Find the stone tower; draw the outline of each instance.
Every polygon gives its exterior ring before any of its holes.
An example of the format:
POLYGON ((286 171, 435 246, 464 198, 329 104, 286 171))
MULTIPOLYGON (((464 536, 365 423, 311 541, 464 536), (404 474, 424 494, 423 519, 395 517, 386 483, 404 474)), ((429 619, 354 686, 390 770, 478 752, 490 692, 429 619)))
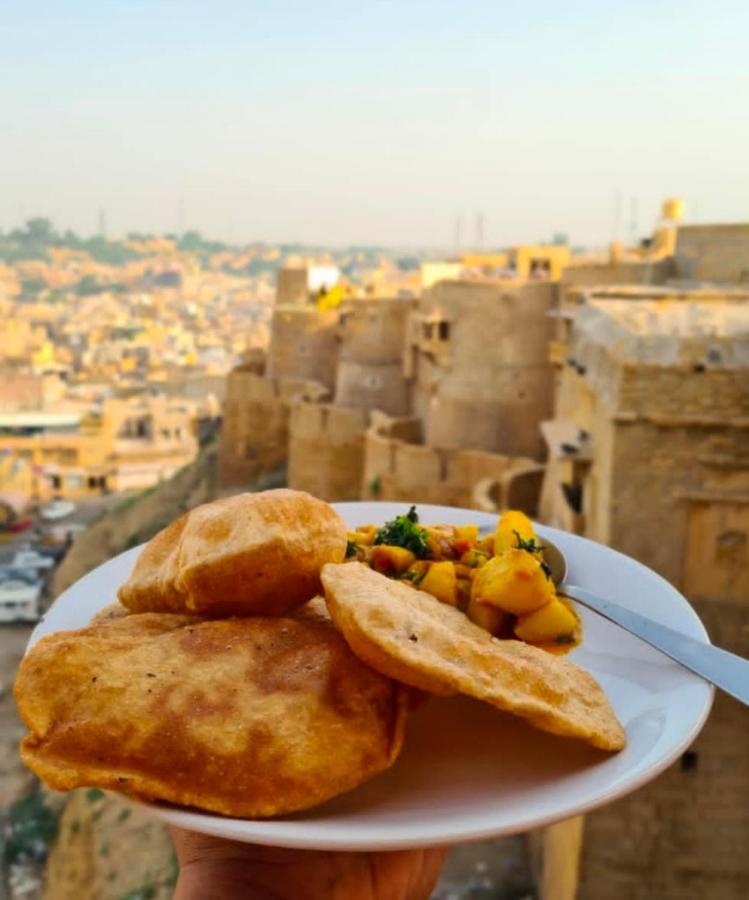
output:
POLYGON ((547 354, 552 322, 547 314, 555 307, 557 288, 552 282, 443 281, 425 292, 413 320, 406 366, 414 381, 414 411, 424 423, 425 442, 433 446, 479 450, 539 458, 541 451, 539 423, 550 415, 553 407, 553 370, 547 354))
POLYGON ((342 308, 339 319, 338 332, 340 344, 335 390, 335 403, 340 406, 380 410, 394 416, 407 415, 410 408, 408 387, 403 371, 403 358, 408 317, 414 305, 412 301, 401 299, 355 300, 342 308))

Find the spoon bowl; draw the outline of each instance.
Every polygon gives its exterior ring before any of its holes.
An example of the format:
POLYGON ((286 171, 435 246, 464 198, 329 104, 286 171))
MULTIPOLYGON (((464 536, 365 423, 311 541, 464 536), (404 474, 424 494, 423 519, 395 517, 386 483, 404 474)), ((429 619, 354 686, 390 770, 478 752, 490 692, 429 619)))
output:
POLYGON ((565 554, 551 541, 542 536, 543 556, 550 571, 550 577, 561 594, 592 610, 638 637, 683 666, 726 692, 744 704, 749 706, 749 661, 727 651, 682 634, 623 606, 616 604, 579 587, 567 583, 568 569, 565 554))

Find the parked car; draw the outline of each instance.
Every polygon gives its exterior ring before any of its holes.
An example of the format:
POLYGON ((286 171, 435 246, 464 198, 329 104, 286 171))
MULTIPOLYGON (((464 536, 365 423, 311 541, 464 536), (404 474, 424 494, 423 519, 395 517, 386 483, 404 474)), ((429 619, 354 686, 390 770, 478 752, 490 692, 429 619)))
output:
POLYGON ((27 546, 17 551, 13 557, 11 565, 14 569, 27 570, 33 570, 48 569, 54 566, 55 560, 49 556, 40 553, 27 546))
POLYGON ((2 567, 0 574, 0 624, 16 622, 37 622, 41 615, 40 600, 42 592, 42 585, 32 574, 7 567, 2 567))
POLYGON ((75 504, 71 501, 59 498, 54 500, 46 506, 42 508, 40 514, 42 518, 48 521, 56 521, 64 518, 73 513, 76 508, 75 504))

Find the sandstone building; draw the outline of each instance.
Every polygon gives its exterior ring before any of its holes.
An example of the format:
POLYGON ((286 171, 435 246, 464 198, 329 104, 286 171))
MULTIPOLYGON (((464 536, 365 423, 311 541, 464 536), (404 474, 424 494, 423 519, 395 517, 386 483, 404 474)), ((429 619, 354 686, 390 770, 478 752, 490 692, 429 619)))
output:
POLYGON ((554 373, 547 351, 552 325, 549 313, 556 304, 556 286, 545 274, 532 280, 476 278, 437 282, 416 301, 405 298, 350 299, 333 309, 321 309, 303 274, 280 273, 267 366, 257 360, 235 369, 228 378, 221 452, 221 478, 223 485, 245 483, 288 460, 288 484, 334 501, 364 497, 482 505, 481 496, 506 496, 513 481, 516 501, 532 509, 538 491, 542 445, 538 424, 552 412, 554 373))
MULTIPOLYGON (((716 644, 749 657, 749 294, 736 290, 604 289, 589 292, 573 314, 559 385, 555 418, 542 425, 548 446, 548 459, 539 516, 545 522, 583 534, 631 555, 662 574, 691 600, 716 644)), ((732 899, 744 896, 749 867, 743 849, 749 841, 749 722, 735 701, 719 693, 707 726, 681 762, 647 787, 586 817, 580 854, 580 888, 555 896, 594 900, 657 897, 667 900, 732 899)), ((578 833, 579 825, 574 821, 556 829, 578 833)))

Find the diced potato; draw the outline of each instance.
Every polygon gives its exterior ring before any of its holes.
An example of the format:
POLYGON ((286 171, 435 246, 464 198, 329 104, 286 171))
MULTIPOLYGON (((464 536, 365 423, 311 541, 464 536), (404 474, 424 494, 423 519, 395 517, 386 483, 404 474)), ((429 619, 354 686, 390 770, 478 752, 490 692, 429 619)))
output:
POLYGON ((494 554, 498 555, 507 550, 518 547, 518 535, 525 541, 537 540, 530 520, 522 511, 510 510, 502 514, 499 520, 494 540, 494 554))
POLYGON ((383 544, 372 547, 370 556, 372 568, 384 574, 396 573, 399 574, 407 570, 414 562, 416 557, 412 552, 404 548, 396 546, 383 544))
POLYGON ((494 555, 495 534, 489 534, 480 539, 476 548, 490 556, 494 555))
POLYGON ((361 546, 371 546, 374 541, 377 529, 375 525, 369 526, 360 526, 355 532, 349 532, 349 540, 361 546))
POLYGON ((472 597, 469 602, 468 607, 466 612, 469 619, 477 625, 488 631, 492 634, 496 634, 501 631, 507 615, 499 608, 482 603, 479 603, 476 599, 472 597))
POLYGON ((420 583, 418 588, 431 594, 440 601, 453 606, 457 605, 457 577, 454 564, 448 561, 433 563, 420 583))
POLYGON ((575 614, 556 598, 544 606, 526 615, 519 617, 515 627, 515 635, 522 640, 532 643, 539 643, 555 641, 561 638, 573 636, 578 624, 575 614))
POLYGON ((472 597, 479 602, 495 606, 502 610, 518 615, 528 614, 550 602, 556 595, 554 585, 541 568, 540 561, 533 555, 522 550, 508 550, 501 555, 491 559, 481 568, 477 570, 473 582, 472 597))
POLYGON ((466 552, 461 556, 460 563, 471 568, 477 568, 483 566, 488 561, 489 557, 485 552, 477 548, 472 548, 466 552))
POLYGON ((455 527, 455 540, 466 540, 470 545, 474 545, 478 541, 479 529, 477 525, 466 525, 462 526, 455 527))

